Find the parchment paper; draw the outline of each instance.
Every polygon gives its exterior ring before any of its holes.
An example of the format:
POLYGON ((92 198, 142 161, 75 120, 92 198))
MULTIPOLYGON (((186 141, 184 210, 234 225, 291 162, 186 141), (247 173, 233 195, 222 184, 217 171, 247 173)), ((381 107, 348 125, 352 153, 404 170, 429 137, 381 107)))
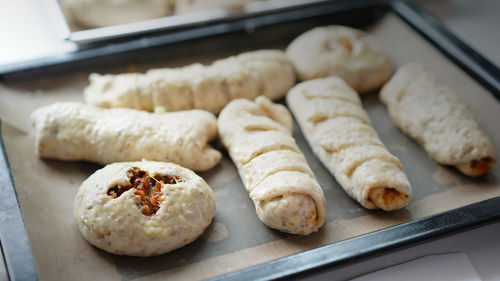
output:
MULTIPOLYGON (((140 258, 111 255, 88 244, 78 232, 73 219, 73 205, 75 194, 82 181, 100 167, 91 163, 41 160, 35 154, 29 115, 35 108, 63 100, 83 101, 82 90, 87 84, 88 73, 78 73, 34 81, 0 84, 0 117, 2 121, 2 132, 20 201, 40 280, 195 280, 209 278, 388 227, 494 197, 500 196, 500 164, 496 165, 485 177, 467 178, 452 168, 437 165, 420 146, 396 129, 385 108, 378 100, 377 93, 363 96, 363 102, 377 131, 391 152, 401 159, 413 188, 414 198, 407 208, 396 212, 368 211, 349 198, 311 151, 296 125, 294 135, 323 188, 327 202, 327 223, 319 232, 306 237, 293 236, 269 229, 261 223, 230 159, 226 156, 216 168, 200 175, 210 184, 216 195, 217 209, 215 219, 204 235, 193 243, 173 252, 158 257, 140 258)), ((427 65, 443 79, 459 91, 496 147, 500 149, 500 133, 497 122, 500 118, 500 106, 493 96, 459 69, 393 14, 389 13, 369 30, 385 48, 395 67, 410 61, 419 61, 427 65)), ((239 53, 240 48, 231 53, 218 53, 211 57, 193 57, 147 65, 138 65, 138 71, 150 67, 182 65, 194 61, 208 62, 216 58, 239 53)), ((125 62, 123 68, 94 70, 104 72, 126 72, 125 62)))

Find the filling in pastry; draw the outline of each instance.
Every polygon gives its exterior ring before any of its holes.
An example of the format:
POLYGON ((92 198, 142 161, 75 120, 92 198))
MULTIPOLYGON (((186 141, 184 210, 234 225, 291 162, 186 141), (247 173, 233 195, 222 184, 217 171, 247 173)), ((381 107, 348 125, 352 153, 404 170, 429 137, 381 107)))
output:
POLYGON ((162 193, 161 190, 164 184, 175 184, 183 181, 178 176, 164 175, 158 175, 150 176, 147 171, 143 171, 136 167, 132 167, 127 173, 129 180, 129 184, 125 185, 116 185, 108 189, 107 194, 113 198, 118 198, 125 192, 131 189, 135 189, 134 194, 134 199, 142 214, 149 216, 154 215, 160 207, 162 193))
POLYGON ((399 209, 407 205, 408 199, 408 195, 400 192, 393 188, 385 187, 377 187, 370 190, 369 199, 378 207, 384 210, 394 210, 399 209))
POLYGON ((473 160, 470 162, 470 166, 471 170, 474 174, 483 174, 490 170, 493 165, 495 162, 495 160, 493 158, 489 157, 485 157, 478 160, 473 160))

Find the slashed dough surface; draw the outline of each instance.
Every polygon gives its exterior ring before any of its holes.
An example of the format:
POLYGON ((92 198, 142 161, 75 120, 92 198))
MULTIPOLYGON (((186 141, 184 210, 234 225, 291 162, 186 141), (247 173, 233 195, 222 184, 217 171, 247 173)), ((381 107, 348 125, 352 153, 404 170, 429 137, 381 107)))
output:
POLYGON ((425 149, 437 162, 448 165, 454 165, 466 175, 478 175, 486 173, 496 161, 496 151, 487 136, 476 121, 472 113, 453 88, 448 85, 437 77, 424 65, 417 63, 410 63, 400 67, 392 78, 383 88, 380 95, 382 102, 386 104, 391 117, 399 128, 422 145, 425 149))
POLYGON ((125 107, 153 111, 155 107, 164 107, 166 111, 171 111, 191 109, 202 109, 217 113, 230 101, 237 98, 253 99, 259 95, 264 95, 274 100, 283 97, 296 81, 293 65, 283 52, 278 50, 260 50, 245 53, 216 61, 210 65, 194 64, 178 68, 152 69, 145 73, 129 73, 114 75, 108 74, 102 75, 94 73, 89 76, 90 83, 84 91, 85 103, 106 107, 125 107))
POLYGON ((120 255, 147 256, 159 255, 181 247, 193 241, 202 234, 211 221, 215 214, 215 199, 212 191, 205 181, 193 172, 176 164, 163 162, 144 161, 140 162, 123 162, 110 164, 97 171, 82 183, 75 200, 74 214, 76 223, 80 231, 86 240, 97 247, 111 253, 120 255), (129 172, 135 168, 159 179, 153 181, 160 191, 157 196, 159 209, 153 214, 145 214, 140 210, 141 201, 136 188, 131 188, 117 196, 112 193, 119 186, 124 187, 130 185, 131 178, 129 172), (167 183, 161 182, 161 177, 167 178, 167 183))
POLYGON ((297 84, 287 95, 287 104, 295 116, 309 144, 314 152, 335 177, 339 183, 350 196, 366 208, 371 209, 379 208, 387 211, 399 209, 405 207, 410 201, 412 194, 411 188, 400 161, 386 149, 373 128, 368 116, 362 106, 358 94, 352 89, 339 77, 329 77, 311 80, 297 84), (314 118, 310 116, 320 116, 323 118, 314 118))
POLYGON ((63 160, 84 160, 104 164, 123 161, 135 161, 145 159, 149 160, 174 162, 191 169, 200 171, 209 169, 216 165, 222 157, 221 153, 211 147, 208 143, 216 137, 217 131, 217 122, 215 117, 212 113, 200 110, 194 110, 169 113, 150 113, 142 111, 122 108, 112 109, 99 108, 78 103, 66 102, 60 102, 36 110, 32 115, 35 132, 37 153, 40 157, 53 158, 63 160))
POLYGON ((291 115, 284 106, 272 103, 269 99, 263 96, 258 96, 254 101, 239 99, 230 102, 221 112, 218 119, 219 136, 238 169, 241 178, 249 194, 255 205, 256 211, 261 221, 269 227, 282 231, 294 234, 307 235, 318 230, 325 222, 325 199, 322 190, 292 136, 293 123, 291 115))
POLYGON ((300 81, 331 76, 339 76, 345 80, 349 86, 359 92, 365 92, 378 88, 389 79, 391 72, 391 66, 387 56, 377 42, 367 34, 359 30, 344 26, 331 25, 333 26, 327 26, 317 27, 302 34, 290 43, 286 51, 287 55, 293 62, 297 70, 300 81))

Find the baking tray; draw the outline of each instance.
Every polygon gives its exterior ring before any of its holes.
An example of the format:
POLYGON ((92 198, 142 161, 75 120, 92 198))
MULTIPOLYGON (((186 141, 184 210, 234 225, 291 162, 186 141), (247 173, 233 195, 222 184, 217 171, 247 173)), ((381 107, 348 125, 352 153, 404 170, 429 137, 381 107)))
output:
POLYGON ((176 14, 163 17, 97 28, 90 28, 86 29, 73 26, 61 7, 58 0, 45 0, 50 17, 61 38, 80 44, 86 44, 106 41, 112 39, 125 38, 141 34, 162 31, 169 31, 214 23, 224 21, 237 20, 258 15, 271 14, 281 11, 293 9, 298 9, 313 5, 319 4, 331 0, 264 0, 245 4, 241 8, 233 9, 216 8, 211 10, 197 12, 186 14, 176 14))
MULTIPOLYGON (((168 61, 178 56, 187 56, 202 52, 211 52, 237 48, 241 50, 248 46, 256 48, 290 41, 299 33, 313 26, 331 23, 347 24, 361 28, 366 28, 390 14, 403 20, 432 44, 450 61, 475 80, 477 85, 487 90, 483 92, 470 93, 467 100, 476 114, 482 105, 473 104, 476 100, 487 99, 491 93, 498 99, 500 89, 498 85, 498 69, 440 26, 432 17, 404 2, 343 1, 323 4, 298 11, 290 17, 290 11, 280 15, 289 17, 263 23, 252 34, 236 29, 230 32, 217 32, 217 28, 211 33, 173 42, 161 41, 162 34, 156 42, 142 51, 138 48, 124 56, 113 56, 114 60, 107 60, 105 56, 95 56, 92 64, 86 65, 90 69, 116 67, 116 60, 124 63, 157 60, 168 61), (170 52, 158 52, 160 44, 170 52)), ((248 266, 214 279, 255 280, 273 279, 294 275, 300 276, 309 272, 389 251, 494 221, 500 219, 500 196, 487 196, 471 204, 466 202, 457 208, 451 208, 414 219, 405 212, 386 213, 369 210, 372 217, 381 220, 396 217, 402 218, 401 222, 393 225, 335 241, 312 247, 299 248, 295 253, 252 266, 248 266)), ((0 237, 6 265, 11 280, 36 280, 38 275, 34 265, 45 257, 33 257, 19 207, 16 192, 26 188, 21 185, 15 187, 2 139, 0 174, 0 237)), ((325 190, 328 204, 333 202, 346 205, 354 212, 367 212, 347 197, 312 154, 296 125, 294 135, 325 190), (344 197, 341 201, 335 202, 334 196, 344 197), (329 187, 323 184, 329 182, 329 187)), ((196 251, 197 246, 203 248, 203 243, 198 241, 178 251, 155 258, 141 259, 115 256, 97 252, 102 256, 120 265, 123 280, 143 277, 135 275, 141 269, 136 266, 151 263, 156 265, 171 261, 168 257, 187 251, 196 251)), ((405 167, 410 163, 410 155, 425 164, 415 169, 408 169, 410 180, 414 186, 415 198, 421 197, 418 187, 425 188, 419 182, 420 172, 425 172, 437 167, 441 173, 457 175, 454 171, 434 164, 420 148, 418 153, 406 155, 389 144, 389 148, 396 149, 396 155, 400 156, 405 167)), ((384 123, 391 123, 385 113, 376 107, 377 97, 373 95, 363 97, 363 102, 383 140, 393 133, 407 146, 418 147, 395 130, 383 128, 384 123)), ((259 226, 258 230, 265 232, 276 241, 306 245, 316 239, 321 239, 324 233, 339 226, 330 220, 320 232, 309 237, 302 238, 281 233, 259 226)), ((469 184, 492 184, 494 191, 498 189, 500 177, 497 165, 487 178, 468 179, 458 175, 459 180, 469 184)), ((47 165, 63 170, 80 169, 89 174, 96 166, 85 164, 68 164, 71 168, 64 168, 66 164, 48 160, 47 165)), ((74 60, 68 59, 62 64, 75 71, 81 71, 82 62, 81 58, 74 60)), ((15 78, 25 79, 18 83, 32 83, 26 77, 33 77, 35 72, 21 70, 15 78)), ((479 120, 491 137, 495 125, 485 121, 487 116, 480 116, 479 120)), ((56 69, 62 65, 49 60, 39 65, 41 69, 56 69)), ((249 200, 241 186, 234 186, 244 203, 249 200)), ((492 137, 495 147, 499 147, 498 133, 492 137)), ((222 223, 225 217, 218 213, 215 220, 222 223)), ((20 164, 15 162, 14 171, 19 175, 20 164)), ((252 19, 256 22, 270 18, 265 16, 252 19)), ((133 46, 137 41, 116 43, 133 46)), ((222 165, 227 168, 232 165, 227 159, 222 165)), ((242 185, 237 178, 231 185, 242 185)), ((253 208, 248 208, 248 215, 253 216, 253 208)), ((17 129, 9 127, 5 130, 9 133, 17 129)), ((225 208, 218 200, 218 210, 225 208)), ((417 205, 419 201, 410 203, 410 208, 417 205)), ((12 163, 16 155, 9 155, 12 163)), ((13 139, 7 145, 14 146, 13 139)), ((233 21, 231 25, 242 24, 233 21)), ((78 77, 87 74, 73 74, 78 77)), ((235 241, 243 244, 247 241, 235 241)), ((73 188, 79 184, 73 183, 73 188)))

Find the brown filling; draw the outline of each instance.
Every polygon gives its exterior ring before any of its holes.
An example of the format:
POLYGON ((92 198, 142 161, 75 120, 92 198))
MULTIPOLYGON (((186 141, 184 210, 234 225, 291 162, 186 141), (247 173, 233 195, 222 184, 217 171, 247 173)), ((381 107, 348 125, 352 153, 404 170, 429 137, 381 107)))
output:
POLYGON ((472 160, 470 163, 470 167, 474 174, 483 174, 490 170, 494 163, 494 159, 490 157, 485 157, 478 160, 472 160))
POLYGON ((351 41, 350 42, 349 38, 345 37, 339 37, 338 39, 338 43, 343 46, 350 52, 352 52, 353 47, 351 41))
POLYGON ((113 198, 118 198, 125 192, 131 189, 135 189, 134 194, 134 199, 142 214, 150 216, 156 213, 160 207, 162 193, 161 189, 164 184, 175 184, 182 181, 178 176, 162 175, 157 174, 157 175, 150 176, 147 171, 143 171, 136 167, 134 167, 127 172, 129 180, 129 184, 123 185, 116 185, 108 189, 107 194, 113 198))
POLYGON ((369 195, 369 199, 378 207, 384 210, 389 211, 395 210, 404 207, 400 204, 405 204, 409 196, 400 192, 393 188, 385 187, 377 187, 379 188, 374 188, 370 191, 369 195))

